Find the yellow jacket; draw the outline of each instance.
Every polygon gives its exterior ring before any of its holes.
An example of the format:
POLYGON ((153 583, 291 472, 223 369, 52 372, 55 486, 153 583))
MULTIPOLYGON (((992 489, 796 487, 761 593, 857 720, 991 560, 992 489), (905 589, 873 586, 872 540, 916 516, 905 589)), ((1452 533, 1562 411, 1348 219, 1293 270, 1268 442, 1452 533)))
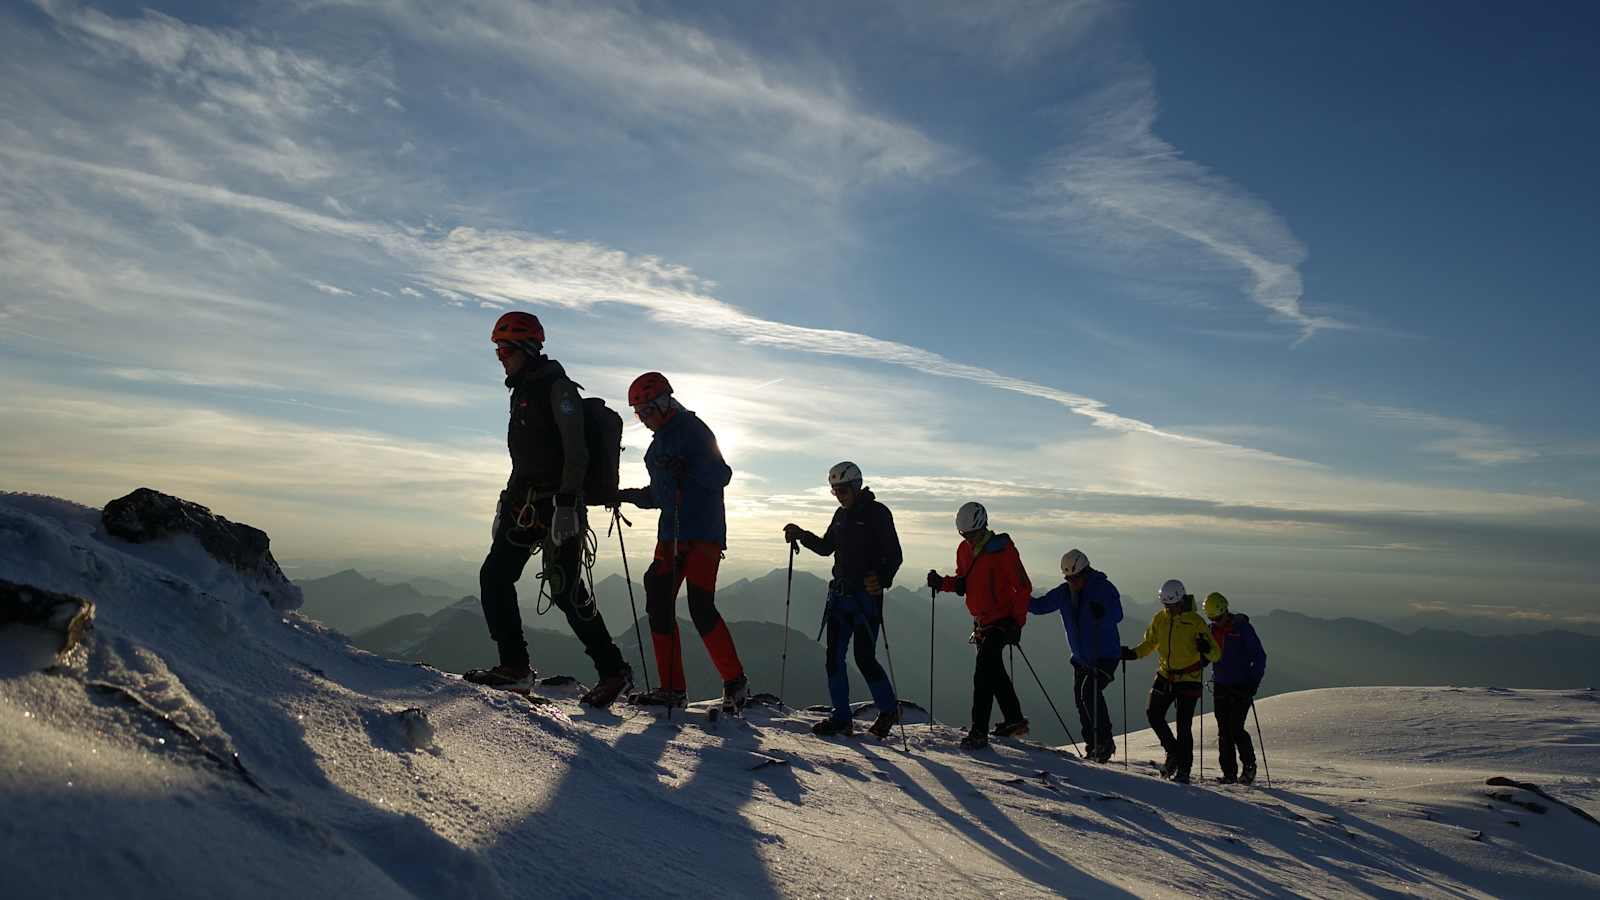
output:
POLYGON ((1221 658, 1222 650, 1213 637, 1208 624, 1192 607, 1192 602, 1186 602, 1181 610, 1175 613, 1165 607, 1156 614, 1147 628, 1141 643, 1132 649, 1139 658, 1146 656, 1153 650, 1157 651, 1160 662, 1158 676, 1174 682, 1201 682, 1203 678, 1203 662, 1215 662, 1221 658), (1202 637, 1207 649, 1203 655, 1197 648, 1196 637, 1202 637))

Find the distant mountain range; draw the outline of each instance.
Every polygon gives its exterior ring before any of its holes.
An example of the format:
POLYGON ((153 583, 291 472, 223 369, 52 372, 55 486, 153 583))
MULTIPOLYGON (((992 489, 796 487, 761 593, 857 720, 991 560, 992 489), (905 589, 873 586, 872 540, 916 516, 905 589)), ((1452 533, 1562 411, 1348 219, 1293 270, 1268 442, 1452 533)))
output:
MULTIPOLYGON (((1444 628, 1421 628, 1410 634, 1357 618, 1324 619, 1276 609, 1251 617, 1270 655, 1263 695, 1323 687, 1374 685, 1438 685, 1555 688, 1590 687, 1600 681, 1600 637, 1559 630, 1487 637, 1444 628)), ((382 584, 349 570, 300 584, 306 595, 305 613, 351 635, 356 645, 387 656, 428 662, 451 672, 496 661, 477 599, 429 597, 412 583, 382 584)), ((783 677, 785 570, 775 570, 764 577, 734 581, 718 590, 718 606, 727 620, 755 689, 776 692, 783 677)), ((786 699, 792 706, 826 702, 823 648, 815 639, 825 603, 826 582, 810 573, 795 572, 790 603, 786 699)), ((934 713, 943 721, 961 723, 969 718, 972 652, 966 641, 972 624, 960 598, 942 593, 932 614, 937 671, 933 692, 934 713)), ((901 695, 922 704, 929 695, 930 605, 927 594, 897 586, 886 594, 888 636, 901 695)), ((1031 617, 1021 645, 1075 736, 1079 730, 1072 704, 1072 677, 1059 616, 1031 617)), ((543 673, 568 673, 591 682, 594 669, 557 611, 544 618, 535 615, 527 592, 522 599, 532 658, 543 673)), ((638 668, 639 643, 623 578, 611 575, 594 586, 599 606, 626 657, 638 668)), ((1038 738, 1060 741, 1066 738, 1020 653, 1014 663, 1017 689, 1038 738)), ((682 619, 686 674, 694 696, 713 696, 721 683, 687 619, 682 619)), ((1126 666, 1130 721, 1138 722, 1154 669, 1153 657, 1126 666)), ((1125 644, 1137 643, 1155 608, 1130 602, 1120 631, 1125 644)), ((1122 723, 1122 684, 1113 684, 1108 696, 1119 731, 1122 723)), ((852 662, 849 673, 856 698, 867 694, 852 662)), ((654 660, 647 634, 643 646, 654 684, 654 660)), ((642 586, 633 584, 638 613, 644 613, 642 586)))
POLYGON ((400 616, 438 611, 454 602, 450 594, 438 594, 433 591, 444 585, 428 584, 424 579, 403 583, 383 583, 367 577, 352 568, 324 577, 294 582, 302 589, 304 600, 301 612, 329 626, 351 634, 370 628, 400 616))

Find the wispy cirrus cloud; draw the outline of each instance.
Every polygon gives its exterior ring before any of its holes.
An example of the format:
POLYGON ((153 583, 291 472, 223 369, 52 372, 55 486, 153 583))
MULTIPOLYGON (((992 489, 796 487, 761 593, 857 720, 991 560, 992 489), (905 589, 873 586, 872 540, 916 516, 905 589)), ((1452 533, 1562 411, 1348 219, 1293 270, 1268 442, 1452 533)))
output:
POLYGON ((313 279, 307 283, 320 292, 333 296, 341 296, 345 297, 354 296, 354 292, 322 281, 313 279))
POLYGON ((1044 163, 1035 180, 1032 201, 1022 216, 1058 229, 1071 240, 1071 253, 1116 261, 1127 271, 1158 280, 1193 267, 1244 275, 1249 299, 1298 331, 1301 342, 1322 331, 1349 328, 1349 324, 1307 308, 1300 268, 1308 251, 1272 208, 1227 178, 1188 158, 1154 131, 1159 105, 1151 72, 1141 64, 1075 103, 1068 112, 1069 142, 1044 163))
POLYGON ((294 186, 322 181, 346 172, 336 151, 327 146, 319 127, 338 117, 348 118, 391 87, 387 77, 372 66, 353 67, 273 44, 247 31, 198 26, 148 9, 138 18, 117 17, 92 7, 63 0, 33 0, 79 53, 55 66, 48 90, 15 99, 14 120, 32 125, 25 134, 39 150, 64 150, 87 158, 124 159, 131 150, 146 166, 176 177, 197 178, 235 172, 263 175, 294 186), (84 120, 85 114, 98 120, 92 128, 84 120))
MULTIPOLYGON (((938 177, 965 167, 964 154, 891 117, 864 108, 835 71, 813 71, 760 58, 733 39, 681 21, 646 14, 631 5, 476 0, 447 4, 402 0, 350 0, 346 5, 373 14, 427 45, 482 61, 488 58, 538 79, 540 95, 553 92, 581 98, 582 129, 592 135, 596 116, 619 121, 630 134, 643 124, 672 133, 704 154, 767 171, 785 172, 798 182, 834 193, 849 185, 886 179, 938 177)), ((540 96, 518 96, 514 102, 487 100, 506 117, 539 102, 540 96)), ((571 110, 539 105, 540 129, 571 110)), ((473 95, 482 98, 482 87, 472 85, 473 95)))
POLYGON ((895 0, 892 4, 898 14, 901 27, 938 36, 943 42, 977 56, 1008 66, 1022 65, 1037 59, 1046 52, 1069 46, 1089 33, 1121 5, 1113 0, 990 0, 981 4, 959 0, 895 0))
POLYGON ((1480 423, 1397 406, 1350 403, 1351 408, 1374 420, 1436 436, 1418 447, 1425 452, 1453 457, 1459 461, 1481 466, 1491 466, 1527 462, 1540 456, 1539 451, 1514 440, 1504 429, 1480 423))
POLYGON ((1049 401, 1103 429, 1142 434, 1187 445, 1297 465, 1311 465, 1268 452, 1172 431, 1114 411, 1103 401, 958 361, 919 347, 848 331, 798 326, 754 316, 707 293, 709 286, 689 269, 647 256, 639 257, 593 243, 564 241, 521 232, 458 227, 442 232, 330 216, 291 203, 127 169, 58 158, 0 144, 0 156, 41 167, 66 169, 116 187, 132 187, 182 200, 269 218, 313 234, 348 239, 375 246, 413 271, 416 279, 443 296, 467 295, 497 304, 526 303, 581 309, 604 304, 619 304, 644 309, 660 322, 718 334, 754 346, 883 363, 1049 401))

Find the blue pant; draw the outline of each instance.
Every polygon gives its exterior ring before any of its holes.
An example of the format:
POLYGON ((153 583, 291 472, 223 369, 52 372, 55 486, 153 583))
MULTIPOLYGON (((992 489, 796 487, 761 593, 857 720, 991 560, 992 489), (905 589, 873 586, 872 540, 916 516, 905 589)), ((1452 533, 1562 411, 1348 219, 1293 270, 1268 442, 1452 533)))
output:
POLYGON ((845 660, 852 637, 855 641, 855 662, 867 685, 880 712, 898 710, 898 702, 892 685, 885 671, 875 658, 876 643, 881 624, 881 599, 872 597, 863 592, 847 593, 830 593, 826 623, 826 670, 834 720, 843 721, 852 718, 845 660))

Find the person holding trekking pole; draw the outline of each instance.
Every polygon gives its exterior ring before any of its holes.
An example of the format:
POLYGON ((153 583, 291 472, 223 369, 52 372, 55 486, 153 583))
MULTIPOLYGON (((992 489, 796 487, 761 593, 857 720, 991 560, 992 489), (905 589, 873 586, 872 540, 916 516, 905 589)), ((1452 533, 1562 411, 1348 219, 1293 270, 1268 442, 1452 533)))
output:
POLYGON ((675 607, 679 589, 686 580, 689 614, 723 682, 722 708, 737 712, 748 699, 748 681, 729 629, 715 606, 715 584, 727 536, 723 490, 733 476, 709 427, 676 400, 669 382, 660 372, 648 372, 638 377, 629 388, 629 403, 640 421, 654 434, 643 459, 651 481, 647 487, 620 489, 618 498, 639 507, 660 509, 655 558, 643 577, 647 611, 661 686, 629 699, 636 704, 680 707, 686 702, 686 684, 675 607))
POLYGON ((1214 712, 1218 728, 1219 762, 1222 769, 1221 783, 1252 784, 1256 775, 1255 751, 1247 726, 1247 717, 1266 670, 1267 657, 1258 635, 1245 614, 1230 612, 1227 598, 1219 592, 1211 592, 1204 601, 1204 613, 1211 623, 1211 634, 1222 650, 1222 658, 1213 669, 1215 707, 1214 712))
POLYGON ((1194 599, 1180 580, 1172 579, 1164 583, 1158 595, 1163 607, 1152 619, 1139 646, 1121 649, 1122 660, 1133 660, 1157 651, 1160 663, 1149 696, 1146 718, 1167 754, 1160 774, 1178 783, 1189 784, 1194 755, 1192 728, 1194 713, 1203 691, 1203 670, 1206 665, 1220 658, 1221 653, 1206 623, 1194 609, 1194 599), (1176 706, 1176 737, 1165 721, 1167 710, 1176 706))
POLYGON ((1119 591, 1105 574, 1092 568, 1085 553, 1075 548, 1062 555, 1061 566, 1064 582, 1042 597, 1030 599, 1029 612, 1036 615, 1059 611, 1064 624, 1074 675, 1074 697, 1085 740, 1087 757, 1102 764, 1111 758, 1115 751, 1110 714, 1102 692, 1115 678, 1121 647, 1118 626, 1123 617, 1119 591))
POLYGON ((853 722, 845 658, 853 639, 855 663, 867 684, 879 713, 868 731, 880 739, 887 738, 900 717, 899 704, 892 680, 875 658, 875 647, 883 622, 884 592, 889 589, 903 561, 902 552, 891 512, 863 483, 863 473, 855 463, 843 460, 828 471, 829 488, 839 505, 825 533, 820 537, 792 523, 783 526, 784 540, 802 545, 818 555, 835 557, 824 615, 826 635, 826 670, 832 714, 811 728, 819 736, 852 734, 853 722))
POLYGON ((927 584, 932 590, 962 594, 975 623, 971 642, 977 645, 971 726, 961 741, 962 749, 977 750, 988 746, 990 734, 988 727, 993 704, 999 702, 1003 720, 993 729, 994 737, 1023 737, 1030 729, 1004 664, 1003 651, 1020 640, 1028 609, 1032 587, 1010 535, 991 532, 986 509, 978 502, 967 502, 957 511, 956 526, 963 539, 957 550, 957 567, 955 576, 943 576, 935 570, 928 571, 927 584))

